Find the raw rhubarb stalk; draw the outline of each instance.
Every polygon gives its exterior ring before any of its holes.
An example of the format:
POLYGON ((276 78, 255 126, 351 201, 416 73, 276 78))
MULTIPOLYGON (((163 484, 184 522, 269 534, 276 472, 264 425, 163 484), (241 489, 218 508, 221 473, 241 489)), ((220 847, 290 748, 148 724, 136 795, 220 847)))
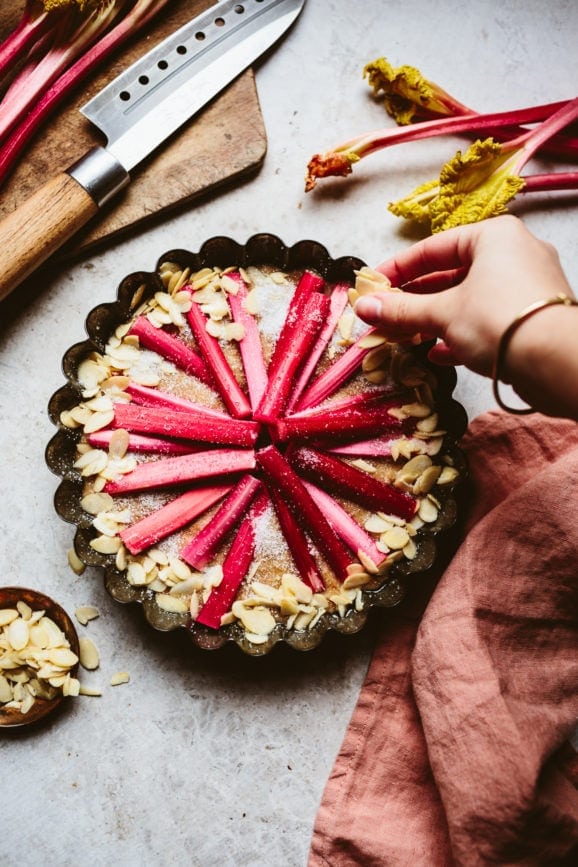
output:
POLYGON ((361 552, 378 567, 386 559, 386 555, 378 550, 373 539, 357 522, 353 517, 328 494, 309 482, 305 482, 305 487, 340 537, 351 550, 359 556, 361 552))
POLYGON ((333 412, 329 408, 325 413, 308 416, 281 418, 275 424, 275 439, 281 441, 296 440, 302 442, 313 442, 326 440, 343 441, 362 438, 370 434, 376 436, 387 431, 398 430, 405 427, 405 423, 388 413, 387 409, 400 404, 388 404, 365 410, 358 408, 333 412))
POLYGON ((255 455, 252 449, 217 449, 181 456, 171 457, 140 464, 129 473, 107 483, 104 490, 113 495, 174 486, 206 478, 230 475, 251 470, 255 468, 255 455))
POLYGON ((156 388, 146 387, 131 381, 126 388, 126 392, 131 396, 133 403, 143 406, 153 407, 153 406, 170 408, 177 411, 181 410, 196 411, 200 412, 204 415, 226 420, 230 418, 228 414, 162 391, 156 388))
POLYGON ((348 294, 349 284, 341 283, 335 286, 330 296, 329 314, 326 323, 321 330, 316 342, 299 373, 292 390, 292 395, 288 405, 289 413, 298 403, 299 399, 310 379, 338 324, 340 318, 348 302, 348 294))
POLYGON ((299 328, 291 337, 291 343, 285 344, 279 340, 275 348, 279 350, 277 363, 269 368, 267 389, 255 413, 255 418, 268 423, 275 420, 284 410, 288 402, 295 377, 300 367, 305 361, 327 317, 330 302, 328 296, 316 292, 307 296, 303 306, 302 317, 299 328))
POLYGON ((256 459, 268 486, 275 486, 284 499, 296 519, 316 543, 339 581, 343 581, 347 576, 347 568, 354 560, 350 553, 308 492, 302 480, 285 458, 274 446, 267 446, 257 452, 256 459))
MULTIPOLYGON (((129 434, 127 450, 132 452, 158 454, 177 455, 183 455, 201 451, 205 446, 196 446, 191 443, 179 442, 175 440, 158 437, 154 437, 136 434, 129 434)), ((108 448, 113 434, 113 430, 101 430, 88 435, 87 439, 90 445, 96 448, 108 448)))
POLYGON ((208 333, 206 328, 207 320, 205 315, 198 304, 194 301, 186 316, 198 346, 213 375, 213 379, 229 412, 236 418, 241 419, 248 418, 252 412, 251 406, 247 397, 239 385, 217 338, 208 333))
POLYGON ((377 510, 394 515, 405 520, 411 520, 415 514, 418 504, 414 497, 364 472, 329 454, 305 447, 301 447, 291 451, 289 459, 292 467, 306 479, 321 488, 370 509, 377 510))
MULTIPOLYGON (((11 134, 7 137, 0 151, 0 183, 5 179, 17 163, 26 147, 45 122, 53 115, 60 104, 68 97, 119 47, 152 20, 170 0, 137 0, 115 26, 100 36, 96 43, 82 53, 47 89, 44 85, 36 101, 25 114, 11 134)), ((15 35, 16 39, 11 45, 8 39, 0 50, 0 76, 5 70, 7 64, 9 69, 16 65, 17 55, 21 57, 27 45, 41 35, 58 13, 51 10, 50 15, 39 16, 32 22, 28 21, 24 30, 15 35), (32 28, 37 28, 31 35, 26 31, 32 28)), ((36 6, 36 0, 27 3, 28 8, 36 6)))
POLYGON ((16 75, 3 95, 0 113, 0 139, 4 139, 19 122, 26 117, 28 111, 33 110, 35 102, 82 53, 90 48, 106 31, 121 13, 124 2, 107 2, 88 5, 79 17, 71 7, 58 18, 49 42, 45 40, 33 48, 24 65, 16 75))
POLYGON ((327 450, 333 454, 341 454, 353 456, 378 457, 390 457, 392 453, 392 446, 400 437, 392 437, 385 436, 371 439, 359 440, 354 442, 337 445, 333 445, 327 450))
POLYGON ((197 378, 212 388, 216 388, 211 374, 203 359, 180 339, 161 328, 157 328, 150 323, 146 316, 139 316, 132 325, 129 333, 138 336, 141 345, 159 354, 174 364, 180 369, 197 378))
POLYGON ((230 609, 236 597, 240 586, 248 572, 254 557, 255 549, 255 522, 263 513, 269 502, 268 497, 263 493, 257 497, 248 515, 242 522, 225 559, 223 563, 223 576, 219 585, 214 588, 197 616, 196 621, 210 628, 220 629, 222 618, 230 609))
POLYGON ((114 428, 122 428, 130 432, 154 434, 211 443, 241 446, 251 446, 255 444, 259 433, 259 424, 250 420, 216 418, 199 410, 184 410, 174 411, 161 407, 149 407, 117 402, 114 407, 115 414, 113 424, 114 428))
MULTIPOLYGON (((571 105, 571 100, 496 113, 461 115, 426 121, 411 125, 393 128, 389 127, 371 131, 348 141, 327 152, 313 155, 308 165, 305 190, 309 191, 314 188, 318 179, 329 176, 348 176, 352 171, 352 166, 362 158, 389 146, 409 141, 415 141, 439 135, 451 135, 473 132, 482 133, 500 127, 510 127, 518 124, 533 123, 541 125, 548 122, 552 117, 571 105)), ((566 123, 552 130, 541 144, 574 119, 570 118, 566 123)))
POLYGON ((322 592, 326 587, 316 562, 309 548, 308 540, 295 519, 291 511, 276 488, 270 486, 269 494, 273 504, 281 530, 301 579, 315 592, 322 592))
MULTIPOLYGON (((360 392, 336 399, 327 403, 290 413, 287 418, 309 418, 319 415, 323 416, 331 412, 337 412, 353 410, 362 410, 383 402, 387 399, 393 403, 393 398, 399 398, 402 392, 398 386, 379 386, 366 391, 360 392)), ((405 389, 406 398, 402 402, 410 402, 410 393, 405 389)))
POLYGON ((245 513, 262 484, 254 476, 247 474, 241 478, 226 498, 217 512, 211 519, 191 540, 182 550, 180 555, 182 559, 190 565, 199 570, 205 567, 215 555, 224 539, 245 513))
POLYGON ((296 409, 300 411, 316 405, 320 403, 332 394, 354 374, 360 366, 365 356, 371 349, 361 345, 364 338, 376 329, 370 329, 353 344, 323 373, 306 390, 301 399, 296 405, 296 409))
POLYGON ((11 73, 18 63, 42 36, 50 30, 58 19, 54 12, 50 14, 45 10, 40 10, 36 0, 26 0, 25 8, 18 24, 0 44, 0 76, 11 73))
POLYGON ((188 491, 140 520, 122 530, 119 535, 125 545, 131 554, 141 553, 176 531, 190 523, 221 499, 232 488, 231 483, 188 491))
POLYGON ((248 295, 247 288, 239 273, 234 272, 226 275, 238 285, 237 294, 231 293, 228 298, 233 320, 242 325, 244 330, 244 336, 239 342, 239 346, 252 408, 256 409, 262 397, 267 386, 267 374, 258 325, 254 316, 246 310, 246 303, 248 295))
POLYGON ((279 362, 287 347, 294 339, 302 327, 308 298, 314 293, 321 293, 325 286, 325 280, 313 272, 306 270, 302 274, 292 295, 284 322, 276 342, 269 365, 269 376, 279 362))

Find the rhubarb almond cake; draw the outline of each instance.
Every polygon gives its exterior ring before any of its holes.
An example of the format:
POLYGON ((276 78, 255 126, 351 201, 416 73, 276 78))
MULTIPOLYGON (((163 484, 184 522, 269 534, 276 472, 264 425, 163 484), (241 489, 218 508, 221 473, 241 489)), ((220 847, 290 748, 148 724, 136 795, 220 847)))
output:
POLYGON ((328 629, 354 633, 362 627, 372 605, 397 605, 412 582, 435 562, 437 535, 456 521, 456 490, 464 476, 464 461, 457 444, 465 426, 465 412, 452 396, 456 372, 431 367, 423 345, 397 345, 356 318, 352 305, 361 292, 388 288, 385 278, 350 256, 332 260, 323 246, 307 240, 287 248, 275 235, 257 235, 243 247, 227 237, 211 239, 195 254, 178 249, 162 256, 154 272, 131 273, 120 285, 117 302, 97 306, 86 319, 89 339, 70 348, 63 361, 68 383, 51 398, 50 415, 59 429, 47 448, 47 463, 62 479, 55 501, 59 515, 76 524, 75 551, 83 564, 104 566, 107 588, 117 600, 142 602, 148 621, 159 630, 184 626, 199 646, 213 649, 232 639, 249 654, 265 654, 279 639, 303 650, 316 646, 328 629))

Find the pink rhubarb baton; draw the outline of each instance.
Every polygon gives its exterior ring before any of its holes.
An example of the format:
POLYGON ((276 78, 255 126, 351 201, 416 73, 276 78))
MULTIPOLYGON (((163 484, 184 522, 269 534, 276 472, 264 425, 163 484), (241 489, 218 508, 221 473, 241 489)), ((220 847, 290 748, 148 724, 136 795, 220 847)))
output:
POLYGON ((259 420, 268 423, 275 421, 284 410, 289 400, 293 383, 298 370, 307 357, 326 319, 330 302, 328 296, 316 292, 307 296, 303 306, 301 323, 299 329, 291 335, 291 342, 287 344, 279 340, 276 345, 277 364, 271 363, 268 374, 268 387, 254 415, 259 420))
POLYGON ((326 282, 318 275, 311 271, 305 270, 301 276, 295 288, 280 332, 275 345, 269 366, 269 372, 275 369, 285 351, 286 346, 291 343, 302 327, 308 298, 314 293, 322 293, 326 282))
POLYGON ((196 489, 186 492, 152 513, 122 530, 119 535, 129 552, 134 555, 143 552, 171 534, 190 523, 221 499, 232 488, 230 484, 196 489))
POLYGON ((388 413, 387 409, 400 404, 389 404, 382 406, 375 406, 364 411, 358 408, 333 412, 329 407, 325 413, 298 417, 287 417, 276 421, 275 428, 276 438, 280 441, 296 440, 302 442, 317 442, 329 439, 333 442, 360 439, 365 436, 382 434, 386 431, 402 430, 405 423, 388 413))
POLYGON ((226 420, 230 418, 228 414, 162 391, 156 388, 151 388, 132 382, 130 382, 126 388, 126 393, 130 395, 133 403, 143 406, 153 407, 151 406, 164 407, 178 411, 180 410, 201 412, 204 416, 211 416, 222 420, 226 420))
POLYGON ((305 482, 305 487, 340 537, 351 550, 358 555, 363 554, 377 567, 386 559, 386 555, 379 551, 372 537, 359 525, 356 520, 328 494, 309 482, 305 482))
POLYGON ((362 363, 363 359, 370 349, 361 345, 361 341, 376 329, 369 329, 352 345, 306 389, 296 407, 298 411, 304 410, 320 403, 332 394, 354 374, 362 363))
POLYGON ((195 300, 186 315, 195 339, 206 362, 212 372, 214 381, 228 410, 235 418, 242 419, 250 417, 252 412, 251 406, 247 397, 238 383, 227 359, 217 339, 206 331, 207 318, 195 300))
POLYGON ((335 457, 307 447, 302 447, 291 451, 289 458, 292 467, 306 479, 322 489, 327 490, 370 509, 376 510, 395 515, 405 520, 412 520, 418 507, 417 501, 413 496, 396 488, 392 485, 379 480, 335 457))
POLYGON ((316 543, 339 581, 344 581, 347 576, 347 567, 355 561, 337 534, 308 492, 302 480, 285 458, 274 446, 267 446, 257 452, 256 458, 267 485, 275 487, 283 497, 296 519, 316 543))
POLYGON ((265 493, 261 493, 253 504, 249 513, 240 526, 227 555, 223 563, 223 575, 220 584, 214 588, 197 616, 195 621, 213 629, 220 629, 222 618, 230 609, 235 599, 240 586, 248 571, 254 558, 255 546, 255 522, 264 512, 268 504, 269 500, 265 493))
POLYGON ((128 474, 106 484, 104 490, 112 495, 169 487, 207 478, 231 475, 251 470, 255 468, 255 456, 253 450, 245 449, 217 449, 181 456, 165 458, 156 461, 140 464, 128 474))
POLYGON ((326 587, 316 562, 310 550, 308 541, 282 496, 276 488, 270 486, 269 491, 281 530, 301 579, 315 592, 322 592, 326 587))
POLYGON ((205 567, 215 555, 225 537, 240 520, 245 513, 261 486, 260 480, 248 474, 241 478, 226 498, 217 512, 211 519, 191 540, 182 550, 180 555, 182 559, 190 565, 199 570, 205 567))
POLYGON ((292 395, 288 405, 289 412, 297 406, 300 397, 307 385, 316 367, 318 362, 329 343, 341 316, 348 302, 348 296, 349 284, 341 283, 334 286, 330 299, 329 313, 325 324, 299 373, 292 390, 292 395))
POLYGON ((129 333, 137 336, 142 346, 157 353, 171 362, 180 369, 197 378, 214 389, 215 385, 212 376, 203 359, 180 339, 161 328, 157 328, 150 323, 146 316, 139 316, 132 325, 129 333))
POLYGON ((201 409, 193 411, 171 411, 162 407, 149 407, 117 402, 114 406, 115 414, 113 424, 114 428, 122 428, 131 432, 153 434, 210 443, 250 447, 256 443, 259 432, 259 424, 253 421, 227 418, 221 419, 205 413, 201 409))
POLYGON ((232 315, 234 321, 243 326, 244 335, 239 342, 239 346, 251 404, 253 410, 258 406, 267 386, 267 374, 259 330, 256 319, 246 308, 246 304, 248 295, 247 288, 239 273, 234 272, 226 275, 238 285, 237 294, 229 293, 228 300, 232 315))
MULTIPOLYGON (((127 450, 132 452, 156 454, 177 455, 182 455, 200 451, 206 446, 191 443, 181 442, 171 439, 135 434, 129 434, 128 446, 127 450)), ((101 430, 87 435, 88 443, 95 448, 108 448, 114 432, 110 430, 101 430)))

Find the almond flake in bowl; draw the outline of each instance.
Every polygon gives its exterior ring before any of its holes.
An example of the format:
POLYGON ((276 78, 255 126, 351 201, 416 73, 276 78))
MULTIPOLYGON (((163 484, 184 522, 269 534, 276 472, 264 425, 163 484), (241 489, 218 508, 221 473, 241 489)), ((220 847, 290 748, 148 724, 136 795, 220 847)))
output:
POLYGON ((399 346, 375 329, 368 329, 352 312, 356 281, 364 280, 365 264, 354 257, 331 258, 323 246, 307 240, 288 248, 278 237, 261 233, 242 246, 225 236, 210 239, 197 254, 178 249, 163 254, 154 272, 135 272, 121 281, 116 302, 97 306, 86 319, 89 339, 70 348, 62 363, 68 381, 51 399, 49 413, 58 430, 46 449, 47 465, 62 479, 54 501, 59 515, 77 526, 74 547, 80 562, 104 567, 106 588, 118 602, 141 602, 148 621, 159 631, 185 627, 198 646, 211 650, 233 640, 249 655, 265 654, 280 640, 302 651, 315 647, 329 628, 347 634, 361 630, 371 607, 398 605, 415 577, 431 567, 436 558, 438 535, 455 524, 458 508, 455 494, 466 472, 458 443, 467 421, 462 407, 452 398, 456 371, 430 367, 424 346, 399 346))
POLYGON ((75 627, 66 612, 50 598, 34 590, 20 587, 0 587, 0 727, 15 727, 38 722, 54 712, 66 696, 78 695, 79 683, 76 677, 79 660, 79 643, 75 627))

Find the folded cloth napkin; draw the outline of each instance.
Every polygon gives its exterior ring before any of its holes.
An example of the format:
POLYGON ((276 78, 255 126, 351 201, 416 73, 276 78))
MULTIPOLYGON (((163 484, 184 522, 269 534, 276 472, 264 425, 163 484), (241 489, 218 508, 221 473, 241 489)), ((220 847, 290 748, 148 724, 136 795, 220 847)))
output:
POLYGON ((452 865, 578 865, 578 795, 575 753, 570 744, 578 716, 578 424, 536 416, 523 419, 492 411, 473 421, 462 442, 471 471, 470 507, 462 543, 432 593, 423 579, 411 588, 406 605, 383 615, 383 624, 360 696, 320 804, 312 839, 309 867, 359 865, 444 867, 452 865))

